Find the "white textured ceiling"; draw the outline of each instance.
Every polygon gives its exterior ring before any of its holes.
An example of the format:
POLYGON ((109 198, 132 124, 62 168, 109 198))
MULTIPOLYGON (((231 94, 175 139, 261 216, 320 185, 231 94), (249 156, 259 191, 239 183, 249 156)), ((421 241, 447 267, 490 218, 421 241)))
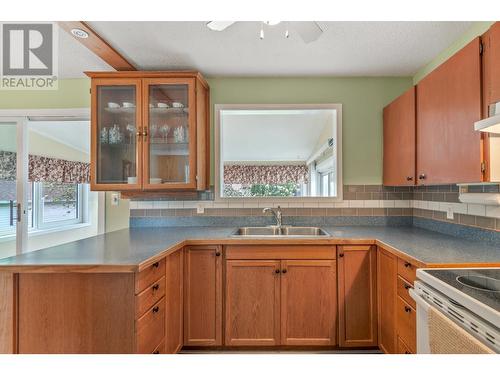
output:
MULTIPOLYGON (((290 22, 290 39, 284 39, 285 21, 274 27, 265 26, 265 39, 259 40, 260 22, 238 22, 221 32, 211 31, 205 26, 205 22, 90 22, 91 27, 140 69, 197 69, 207 76, 319 76, 323 75, 344 76, 410 76, 450 45, 471 26, 473 22, 319 22, 325 33, 316 41, 306 45, 293 30, 293 22, 290 22)), ((69 72, 78 73, 77 68, 68 68, 69 72)), ((67 74, 64 65, 61 69, 67 74)), ((84 69, 94 70, 93 66, 84 69)), ((89 65, 95 64, 95 59, 89 65)))

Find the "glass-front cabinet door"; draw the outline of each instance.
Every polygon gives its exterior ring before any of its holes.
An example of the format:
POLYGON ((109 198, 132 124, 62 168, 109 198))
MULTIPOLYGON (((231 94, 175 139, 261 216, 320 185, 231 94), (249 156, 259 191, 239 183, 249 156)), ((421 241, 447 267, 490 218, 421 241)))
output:
POLYGON ((141 79, 106 79, 92 79, 92 146, 93 160, 91 172, 91 182, 93 190, 137 190, 141 188, 141 159, 142 147, 141 104, 141 79))
POLYGON ((143 80, 143 108, 145 129, 143 138, 145 150, 144 155, 144 173, 143 188, 151 190, 196 188, 196 133, 196 124, 195 113, 196 109, 195 94, 195 78, 159 78, 143 80))

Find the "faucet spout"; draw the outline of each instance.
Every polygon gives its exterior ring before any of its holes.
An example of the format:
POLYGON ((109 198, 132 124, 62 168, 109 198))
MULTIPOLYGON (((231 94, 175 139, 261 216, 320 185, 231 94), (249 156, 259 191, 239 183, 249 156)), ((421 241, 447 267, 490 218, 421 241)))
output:
POLYGON ((272 209, 274 208, 267 207, 263 209, 263 213, 271 212, 275 218, 276 220, 278 229, 281 231, 282 225, 282 214, 280 206, 278 206, 277 209, 272 209))

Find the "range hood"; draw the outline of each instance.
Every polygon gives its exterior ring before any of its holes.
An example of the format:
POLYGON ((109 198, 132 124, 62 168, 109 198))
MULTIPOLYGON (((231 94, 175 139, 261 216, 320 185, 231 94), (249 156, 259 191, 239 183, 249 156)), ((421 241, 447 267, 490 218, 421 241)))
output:
POLYGON ((500 134, 500 102, 495 103, 489 106, 489 117, 485 119, 478 121, 474 123, 474 128, 479 131, 500 134))

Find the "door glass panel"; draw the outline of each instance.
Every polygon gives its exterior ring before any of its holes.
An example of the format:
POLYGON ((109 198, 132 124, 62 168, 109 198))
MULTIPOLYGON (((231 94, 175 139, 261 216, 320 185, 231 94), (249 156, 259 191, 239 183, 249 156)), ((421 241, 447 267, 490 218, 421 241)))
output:
POLYGON ((17 211, 16 207, 17 203, 16 182, 17 143, 16 124, 6 123, 0 123, 0 258, 16 255, 16 237, 17 211))
POLYGON ((149 184, 188 183, 190 178, 189 163, 189 131, 189 86, 185 84, 162 84, 149 86, 149 184))
POLYGON ((98 86, 97 98, 98 102, 97 109, 97 184, 137 184, 137 178, 136 152, 137 145, 136 102, 136 88, 133 84, 129 86, 98 86))

